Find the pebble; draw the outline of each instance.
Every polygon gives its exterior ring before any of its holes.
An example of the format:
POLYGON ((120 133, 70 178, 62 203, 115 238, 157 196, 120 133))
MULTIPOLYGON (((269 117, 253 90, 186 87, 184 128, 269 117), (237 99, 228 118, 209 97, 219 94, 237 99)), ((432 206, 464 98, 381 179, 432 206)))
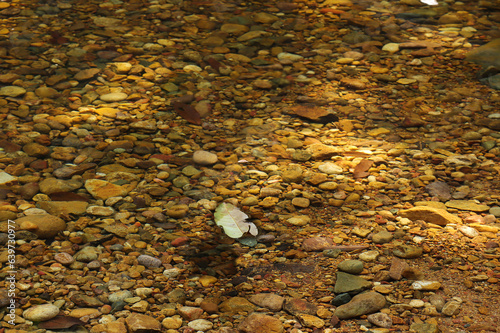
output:
POLYGON ((42 304, 40 305, 35 305, 27 309, 23 313, 23 318, 35 322, 41 322, 49 320, 53 318, 58 315, 60 311, 59 307, 52 304, 42 304))
POLYGON ((117 102, 122 101, 128 98, 128 96, 126 93, 118 92, 113 92, 115 93, 110 93, 101 95, 100 98, 102 101, 107 102, 117 102))
POLYGON ((415 290, 430 291, 434 291, 439 289, 440 287, 441 289, 441 283, 437 281, 427 281, 423 280, 425 281, 417 281, 413 282, 411 286, 415 290))
POLYGON ((459 217, 449 213, 445 210, 426 206, 418 206, 405 210, 401 210, 397 213, 400 217, 404 217, 414 221, 417 220, 422 220, 426 222, 442 226, 449 224, 461 224, 462 221, 459 217))
POLYGON ((54 237, 58 234, 66 229, 66 223, 61 218, 47 214, 37 215, 26 216, 16 219, 15 222, 19 226, 20 230, 26 230, 31 232, 37 235, 41 239, 49 239, 54 237))
POLYGON ((372 285, 370 282, 358 276, 342 272, 336 272, 337 278, 335 284, 334 291, 336 294, 345 293, 358 293, 364 290, 369 289, 372 285))
POLYGON ((260 307, 268 308, 270 310, 274 312, 280 311, 282 309, 285 299, 285 298, 276 294, 270 293, 261 293, 253 295, 248 299, 252 302, 260 307))
POLYGON ((362 261, 356 260, 344 260, 337 265, 338 269, 344 272, 351 274, 359 274, 363 271, 364 267, 364 265, 362 261))
POLYGON ((140 265, 144 265, 145 267, 152 268, 160 267, 162 262, 161 261, 160 259, 147 255, 140 255, 137 259, 137 260, 140 265))
POLYGON ((366 293, 360 294, 353 297, 351 301, 347 304, 341 305, 334 311, 334 315, 341 319, 346 319, 358 317, 366 314, 370 314, 378 311, 383 308, 386 304, 386 300, 384 296, 376 292, 368 292, 366 293))
POLYGON ((148 332, 161 332, 161 326, 160 322, 156 319, 150 316, 143 314, 136 313, 132 313, 126 317, 125 321, 129 332, 133 333, 148 332))
POLYGON ((379 327, 386 328, 391 328, 393 323, 391 318, 388 314, 378 312, 380 313, 377 313, 371 314, 367 316, 367 320, 371 323, 379 327))
POLYGON ((199 150, 201 151, 195 151, 193 154, 193 161, 198 164, 203 165, 212 165, 218 162, 218 158, 216 154, 207 151, 203 151, 199 150))
POLYGON ((283 325, 281 321, 277 318, 263 314, 257 313, 252 313, 241 322, 237 327, 238 330, 244 333, 253 333, 257 332, 262 333, 283 333, 285 330, 283 325))

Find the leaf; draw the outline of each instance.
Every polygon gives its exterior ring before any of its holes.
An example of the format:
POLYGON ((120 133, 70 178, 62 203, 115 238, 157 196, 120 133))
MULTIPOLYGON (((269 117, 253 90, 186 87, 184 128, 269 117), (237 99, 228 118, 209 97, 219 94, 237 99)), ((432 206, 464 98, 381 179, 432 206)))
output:
POLYGON ((76 318, 70 316, 58 315, 55 317, 47 321, 42 322, 37 325, 39 328, 52 330, 55 329, 64 329, 69 328, 76 325, 81 325, 85 324, 80 320, 76 318))
POLYGON ((360 161, 360 162, 354 169, 354 170, 353 174, 354 178, 363 178, 368 176, 370 174, 367 172, 373 164, 373 161, 365 159, 364 159, 360 161))
POLYGON ((172 105, 173 106, 175 111, 182 117, 189 122, 193 124, 200 125, 202 123, 200 115, 196 110, 195 108, 190 105, 184 103, 178 102, 173 102, 172 105))
POLYGON ((248 232, 254 236, 258 235, 258 231, 256 225, 250 222, 245 221, 248 217, 248 216, 232 204, 226 203, 221 203, 217 208, 214 215, 216 224, 222 227, 227 236, 234 238, 238 238, 242 237, 244 233, 248 232))

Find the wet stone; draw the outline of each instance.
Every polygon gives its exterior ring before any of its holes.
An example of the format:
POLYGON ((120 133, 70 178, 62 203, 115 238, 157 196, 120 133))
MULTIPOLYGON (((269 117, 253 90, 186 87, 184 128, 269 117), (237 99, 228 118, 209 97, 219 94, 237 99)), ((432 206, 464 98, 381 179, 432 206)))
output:
POLYGON ((393 250, 394 255, 401 258, 408 259, 417 258, 421 256, 423 252, 423 250, 421 247, 409 245, 400 245, 393 250))
POLYGON ((60 310, 58 307, 52 304, 42 304, 40 305, 36 305, 29 308, 23 312, 23 318, 35 322, 41 322, 46 321, 53 318, 59 314, 60 310))
POLYGON ((338 264, 338 269, 344 272, 351 274, 359 274, 363 271, 364 265, 362 261, 356 260, 345 260, 338 264))
POLYGON ((369 289, 372 285, 370 282, 358 276, 342 272, 336 272, 337 278, 335 284, 334 291, 336 294, 345 293, 358 293, 364 290, 369 289))
POLYGON ((317 310, 317 306, 313 304, 301 299, 290 298, 285 300, 285 302, 283 306, 283 309, 293 315, 302 314, 316 314, 317 310))
POLYGON ((263 307, 267 308, 272 311, 279 311, 282 309, 285 299, 281 296, 275 294, 269 293, 259 293, 261 294, 252 295, 249 300, 253 303, 261 307, 263 307))
POLYGON ((385 297, 379 293, 373 292, 369 292, 354 296, 350 302, 346 304, 340 306, 334 311, 334 315, 335 315, 340 319, 345 319, 354 318, 362 315, 367 314, 373 313, 378 311, 384 307, 386 303, 385 297))
POLYGON ((393 235, 393 234, 386 230, 384 230, 377 233, 372 236, 372 241, 376 244, 383 244, 391 242, 394 236, 393 235))
POLYGON ((279 319, 274 317, 263 314, 257 313, 252 313, 239 324, 237 328, 240 332, 247 333, 253 333, 257 332, 262 333, 283 333, 285 329, 283 325, 279 319))

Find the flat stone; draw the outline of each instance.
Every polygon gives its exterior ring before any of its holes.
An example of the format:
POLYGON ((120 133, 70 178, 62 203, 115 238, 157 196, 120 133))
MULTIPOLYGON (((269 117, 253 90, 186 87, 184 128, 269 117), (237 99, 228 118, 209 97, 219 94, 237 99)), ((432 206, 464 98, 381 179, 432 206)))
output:
POLYGON ((59 217, 48 214, 42 215, 36 215, 26 216, 19 218, 15 220, 16 224, 18 225, 20 230, 26 230, 31 232, 37 235, 41 239, 47 239, 55 237, 59 233, 66 229, 66 223, 59 217))
POLYGON ((160 322, 156 319, 150 316, 142 314, 135 313, 131 313, 130 315, 126 317, 125 321, 127 326, 130 333, 143 333, 147 332, 150 333, 157 332, 161 332, 161 326, 160 322))
POLYGON ((45 210, 50 214, 56 216, 66 216, 70 214, 81 215, 85 213, 89 203, 82 201, 42 201, 37 203, 38 207, 45 210))
POLYGON ((443 201, 449 200, 451 197, 451 189, 446 183, 439 181, 434 181, 426 186, 425 188, 428 193, 432 196, 434 196, 443 201))
POLYGON ((386 328, 391 328, 392 326, 392 319, 388 314, 384 313, 375 313, 367 316, 367 320, 371 323, 379 327, 386 328))
POLYGON ((13 97, 17 97, 26 93, 26 91, 24 88, 16 86, 5 86, 1 88, 0 89, 0 96, 13 97))
POLYGON ((225 301, 220 304, 219 307, 220 311, 223 312, 235 313, 242 312, 251 312, 255 310, 256 306, 246 299, 242 297, 232 297, 225 301))
POLYGON ((0 171, 0 185, 7 185, 12 183, 17 180, 17 177, 12 176, 9 174, 3 171, 0 171))
POLYGON ((249 300, 260 307, 265 307, 274 312, 281 311, 282 308, 285 300, 285 298, 276 294, 270 293, 258 293, 260 294, 252 295, 249 300))
POLYGON ((479 204, 472 200, 450 200, 445 203, 446 207, 462 210, 478 212, 485 212, 489 210, 491 208, 488 206, 483 204, 479 204))
POLYGON ((421 247, 409 245, 398 245, 393 251, 394 255, 401 258, 407 259, 411 259, 420 257, 423 253, 423 249, 421 247))
POLYGON ((362 261, 358 260, 345 260, 338 264, 338 269, 344 272, 351 274, 359 274, 363 271, 364 267, 364 263, 362 261))
POLYGON ((305 239, 302 244, 302 248, 306 251, 322 251, 330 248, 335 245, 335 244, 331 238, 321 237, 313 237, 311 238, 305 239))
POLYGON ((386 230, 384 230, 372 235, 372 241, 376 244, 383 244, 391 242, 393 238, 393 234, 386 230))
POLYGON ((239 324, 237 328, 240 332, 247 333, 257 333, 255 332, 264 333, 283 333, 285 330, 283 325, 279 319, 274 317, 263 314, 257 313, 252 313, 239 324))
POLYGON ((334 315, 341 319, 346 319, 358 317, 362 315, 373 313, 378 311, 383 308, 386 304, 386 300, 384 296, 376 292, 368 292, 366 293, 360 294, 353 297, 351 301, 347 304, 341 305, 334 311, 334 315))
POLYGON ((100 97, 101 100, 107 102, 117 102, 122 101, 128 98, 128 96, 126 93, 118 92, 113 92, 115 93, 110 93, 102 95, 100 97))
POLYGON ((188 328, 189 327, 197 332, 202 331, 200 332, 204 332, 212 329, 213 325, 213 323, 205 319, 197 319, 192 321, 191 320, 188 324, 188 328))
POLYGON ((400 210, 398 213, 399 216, 407 218, 414 221, 418 220, 422 220, 426 222, 431 223, 442 226, 449 224, 462 224, 462 219, 444 210, 431 207, 422 206, 418 206, 405 210, 400 210))
POLYGON ((364 290, 368 289, 372 286, 371 282, 364 279, 355 275, 350 274, 343 272, 336 272, 337 279, 335 283, 334 291, 336 294, 347 293, 358 293, 364 290))
POLYGON ((411 285, 414 290, 429 291, 433 291, 437 290, 441 287, 441 283, 437 281, 433 281, 421 280, 420 281, 416 281, 411 284, 413 285, 411 285))
POLYGON ((315 304, 308 302, 305 300, 297 298, 287 298, 283 306, 283 309, 289 313, 293 315, 302 314, 309 314, 311 315, 316 314, 318 308, 315 304))
POLYGON ((85 182, 85 188, 94 198, 98 199, 105 200, 111 197, 115 197, 126 196, 131 189, 127 188, 128 187, 116 185, 107 181, 96 179, 90 179, 85 182))
POLYGON ((198 150, 193 153, 193 161, 198 164, 203 165, 212 165, 218 162, 218 158, 216 154, 206 151, 198 150))
POLYGON ((35 305, 29 308, 23 312, 23 318, 35 322, 41 322, 46 321, 53 318, 59 314, 60 310, 58 307, 52 304, 42 304, 40 305, 35 305))
POLYGON ((325 321, 322 319, 313 315, 305 314, 298 314, 296 316, 302 324, 303 326, 311 328, 317 328, 319 329, 325 326, 325 321))
POLYGON ((440 331, 437 325, 428 323, 413 323, 412 325, 411 323, 410 329, 412 332, 419 333, 439 333, 440 331))

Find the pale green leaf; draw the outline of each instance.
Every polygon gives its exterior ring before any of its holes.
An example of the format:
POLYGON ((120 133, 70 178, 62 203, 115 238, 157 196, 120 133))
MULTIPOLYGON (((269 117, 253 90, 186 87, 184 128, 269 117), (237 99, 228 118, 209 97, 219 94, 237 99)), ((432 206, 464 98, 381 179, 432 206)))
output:
POLYGON ((255 237, 258 233, 257 227, 252 222, 245 222, 248 216, 232 204, 226 203, 221 203, 217 208, 214 215, 216 224, 223 228, 224 232, 231 238, 238 238, 242 237, 244 233, 249 232, 255 237))

